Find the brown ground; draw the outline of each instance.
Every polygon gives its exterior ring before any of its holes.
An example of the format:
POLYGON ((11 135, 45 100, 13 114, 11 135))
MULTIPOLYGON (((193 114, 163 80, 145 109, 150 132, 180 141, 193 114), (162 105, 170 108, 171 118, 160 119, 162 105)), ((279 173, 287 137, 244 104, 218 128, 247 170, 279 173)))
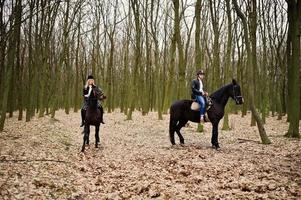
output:
POLYGON ((124 115, 117 112, 105 115, 106 125, 101 127, 101 148, 94 149, 94 134, 90 136, 91 146, 87 148, 85 154, 79 153, 82 142, 81 130, 78 126, 80 120, 78 112, 66 115, 60 110, 54 120, 47 117, 35 119, 28 123, 17 121, 16 117, 7 120, 5 130, 0 136, 0 199, 147 199, 151 198, 164 199, 301 199, 301 141, 289 139, 283 137, 288 127, 284 120, 278 121, 274 118, 268 118, 266 129, 273 144, 267 146, 259 143, 259 137, 256 127, 249 127, 250 120, 249 116, 244 118, 236 115, 230 115, 230 122, 233 128, 231 131, 221 131, 219 139, 221 144, 221 151, 212 150, 210 145, 211 129, 210 124, 205 124, 205 133, 195 133, 196 123, 182 130, 186 143, 185 147, 179 146, 171 147, 168 137, 168 114, 162 122, 158 120, 155 112, 143 117, 137 111, 133 115, 133 121, 125 121, 124 115))

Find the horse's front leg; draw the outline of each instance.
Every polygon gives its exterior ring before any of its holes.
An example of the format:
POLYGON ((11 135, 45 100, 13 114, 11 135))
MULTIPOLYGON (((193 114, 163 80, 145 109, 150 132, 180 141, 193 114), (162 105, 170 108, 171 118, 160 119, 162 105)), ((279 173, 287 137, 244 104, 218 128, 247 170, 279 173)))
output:
POLYGON ((85 148, 85 144, 89 144, 89 140, 88 142, 89 138, 89 134, 88 136, 89 132, 88 134, 89 128, 89 126, 85 125, 84 130, 83 143, 82 150, 80 151, 84 152, 85 148))
POLYGON ((212 147, 216 149, 220 148, 218 141, 218 126, 219 122, 216 122, 212 123, 212 137, 211 139, 212 147))
POLYGON ((98 148, 98 143, 100 142, 99 133, 99 125, 95 127, 95 140, 96 140, 95 144, 95 148, 98 148))
POLYGON ((85 128, 86 129, 85 131, 86 135, 87 133, 86 144, 89 145, 89 138, 90 130, 90 126, 88 125, 86 125, 85 128))

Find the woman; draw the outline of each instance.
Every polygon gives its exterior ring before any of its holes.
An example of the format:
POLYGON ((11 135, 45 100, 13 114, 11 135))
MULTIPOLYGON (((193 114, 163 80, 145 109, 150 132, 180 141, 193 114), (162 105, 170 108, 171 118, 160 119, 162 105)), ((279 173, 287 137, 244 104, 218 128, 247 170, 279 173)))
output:
POLYGON ((205 122, 204 117, 206 109, 205 106, 205 97, 208 96, 208 93, 203 90, 203 82, 204 76, 205 74, 203 70, 199 70, 197 73, 197 79, 194 79, 192 82, 192 99, 196 99, 196 100, 200 105, 200 122, 205 122))
MULTIPOLYGON (((81 114, 82 122, 80 127, 83 127, 85 123, 86 110, 87 110, 88 105, 88 101, 89 97, 93 97, 97 92, 97 96, 102 96, 105 98, 104 94, 103 94, 102 90, 95 85, 94 77, 91 75, 89 75, 87 79, 86 85, 85 86, 83 90, 84 102, 84 103, 81 110, 81 114)), ((104 110, 103 112, 103 108, 98 102, 98 108, 100 109, 101 113, 101 123, 104 124, 105 124, 103 121, 103 116, 104 110)))

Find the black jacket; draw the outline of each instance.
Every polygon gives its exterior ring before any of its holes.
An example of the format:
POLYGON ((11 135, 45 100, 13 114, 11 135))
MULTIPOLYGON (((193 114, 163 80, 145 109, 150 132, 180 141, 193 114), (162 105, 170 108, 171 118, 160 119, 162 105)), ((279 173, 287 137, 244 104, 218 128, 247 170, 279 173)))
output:
MULTIPOLYGON (((102 94, 103 96, 103 94, 102 90, 98 87, 94 85, 92 87, 92 91, 90 95, 91 99, 92 98, 100 97, 102 94)), ((83 96, 88 94, 89 92, 89 87, 86 88, 85 86, 83 89, 83 96)), ((85 97, 85 100, 87 100, 87 97, 85 97)))
POLYGON ((191 84, 191 88, 192 92, 191 97, 192 99, 196 99, 196 96, 201 96, 205 95, 203 93, 199 91, 200 87, 200 84, 198 79, 194 79, 191 84))

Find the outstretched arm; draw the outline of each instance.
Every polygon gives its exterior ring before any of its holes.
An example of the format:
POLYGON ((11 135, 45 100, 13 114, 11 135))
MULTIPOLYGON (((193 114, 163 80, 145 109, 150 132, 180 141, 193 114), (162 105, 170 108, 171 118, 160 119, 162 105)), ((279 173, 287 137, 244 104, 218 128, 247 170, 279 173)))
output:
POLYGON ((101 89, 102 88, 96 87, 95 86, 94 91, 96 95, 99 100, 103 100, 107 98, 106 97, 101 89))

